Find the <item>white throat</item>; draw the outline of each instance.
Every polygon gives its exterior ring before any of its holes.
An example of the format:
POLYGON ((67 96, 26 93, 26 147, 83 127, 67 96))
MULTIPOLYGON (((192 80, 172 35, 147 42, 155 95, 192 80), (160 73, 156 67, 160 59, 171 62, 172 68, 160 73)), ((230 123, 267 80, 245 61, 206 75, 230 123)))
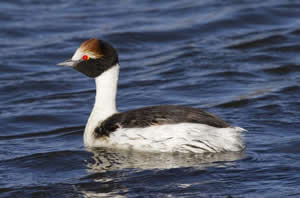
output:
POLYGON ((84 142, 85 146, 92 146, 95 139, 93 134, 94 130, 102 121, 106 119, 113 114, 117 112, 116 103, 117 88, 118 82, 119 68, 119 64, 116 64, 106 71, 99 76, 95 78, 96 86, 96 93, 95 102, 94 106, 87 123, 84 133, 84 142))

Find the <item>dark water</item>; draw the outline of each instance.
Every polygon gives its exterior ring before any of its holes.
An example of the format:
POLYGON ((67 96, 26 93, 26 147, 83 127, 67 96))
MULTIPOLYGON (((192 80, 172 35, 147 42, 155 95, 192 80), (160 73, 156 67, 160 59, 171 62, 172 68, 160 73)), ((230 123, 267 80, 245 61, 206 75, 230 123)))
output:
POLYGON ((255 0, 231 1, 212 0, 200 1, 195 0, 179 1, 140 1, 44 0, 14 0, 0 2, 0 179, 0 197, 146 197, 300 197, 300 48, 300 2, 295 0, 273 0, 259 1, 255 0), (94 101, 95 86, 92 80, 73 70, 55 65, 70 57, 82 41, 93 37, 101 38, 113 44, 120 54, 121 71, 117 105, 121 111, 149 105, 170 104, 180 104, 203 108, 220 116, 230 123, 247 129, 245 140, 248 149, 243 153, 230 153, 197 155, 140 153, 105 149, 86 151, 82 141, 83 130, 94 101))

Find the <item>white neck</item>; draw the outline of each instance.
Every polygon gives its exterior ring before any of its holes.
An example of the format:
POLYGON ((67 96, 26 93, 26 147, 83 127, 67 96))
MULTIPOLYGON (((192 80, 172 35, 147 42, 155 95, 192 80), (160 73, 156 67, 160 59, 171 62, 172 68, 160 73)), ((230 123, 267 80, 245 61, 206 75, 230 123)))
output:
POLYGON ((87 146, 92 146, 95 139, 93 134, 94 130, 102 121, 106 119, 113 114, 117 112, 116 103, 117 88, 119 71, 119 63, 107 70, 99 76, 95 78, 96 86, 96 95, 95 102, 94 106, 87 123, 84 134, 84 144, 87 146))

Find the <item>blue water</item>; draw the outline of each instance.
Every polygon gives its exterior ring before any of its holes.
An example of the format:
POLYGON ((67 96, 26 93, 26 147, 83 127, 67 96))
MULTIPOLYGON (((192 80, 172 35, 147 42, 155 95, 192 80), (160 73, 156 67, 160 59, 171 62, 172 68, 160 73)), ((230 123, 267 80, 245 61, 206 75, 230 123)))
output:
POLYGON ((137 1, 47 0, 13 0, 0 2, 0 176, 0 197, 192 197, 300 197, 300 55, 300 2, 291 0, 242 1, 196 0, 137 1), (119 52, 121 68, 118 97, 118 110, 123 111, 144 106, 164 104, 179 104, 202 108, 218 115, 230 123, 247 129, 245 140, 247 148, 244 152, 198 155, 141 153, 107 149, 86 150, 83 145, 82 134, 94 101, 95 89, 94 81, 75 71, 55 64, 71 57, 82 41, 94 37, 102 39, 112 44, 119 52))

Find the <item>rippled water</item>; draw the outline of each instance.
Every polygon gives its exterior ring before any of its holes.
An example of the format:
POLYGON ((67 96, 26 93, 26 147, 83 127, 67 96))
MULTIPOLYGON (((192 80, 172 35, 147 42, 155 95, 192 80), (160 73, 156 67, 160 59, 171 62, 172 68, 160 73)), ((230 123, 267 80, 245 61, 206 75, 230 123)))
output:
POLYGON ((114 197, 118 195, 133 197, 155 196, 166 197, 300 197, 300 85, 300 11, 300 2, 291 0, 266 1, 248 0, 240 1, 198 0, 176 1, 140 1, 44 0, 14 0, 0 2, 0 117, 0 197, 114 197), (88 151, 84 148, 82 140, 83 130, 94 101, 95 86, 92 80, 77 72, 67 68, 56 66, 58 62, 69 58, 82 41, 94 37, 100 38, 113 44, 120 54, 121 71, 117 105, 121 111, 149 105, 170 104, 180 104, 203 108, 220 116, 230 123, 247 129, 245 140, 247 147, 246 152, 197 155, 143 153, 104 149, 88 151))

